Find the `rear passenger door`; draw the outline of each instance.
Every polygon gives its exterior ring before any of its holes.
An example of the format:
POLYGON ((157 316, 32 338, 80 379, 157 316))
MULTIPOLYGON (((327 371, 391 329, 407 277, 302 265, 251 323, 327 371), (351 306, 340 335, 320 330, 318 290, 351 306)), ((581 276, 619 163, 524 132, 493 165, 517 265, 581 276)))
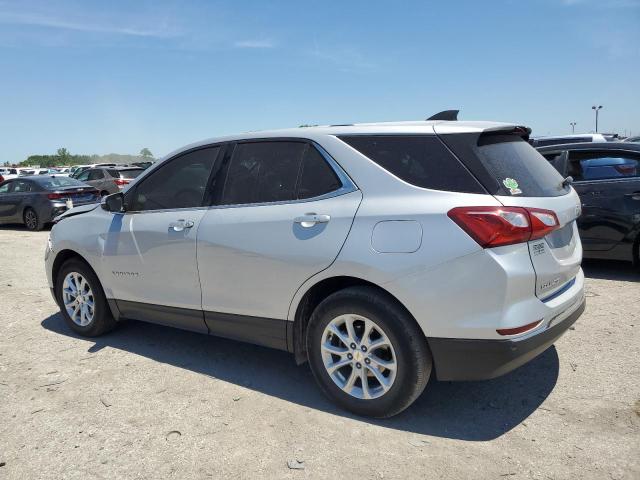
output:
POLYGON ((230 145, 223 161, 224 182, 214 188, 213 204, 202 220, 198 234, 198 266, 202 288, 202 304, 207 324, 212 333, 279 347, 284 339, 285 322, 269 322, 263 318, 286 320, 290 303, 297 289, 310 277, 329 266, 335 259, 346 239, 362 197, 360 192, 335 162, 314 143, 294 140, 266 141, 243 142, 230 145), (257 332, 261 338, 251 337, 257 332), (231 317, 219 314, 237 314, 231 317))
POLYGON ((574 186, 581 199, 583 212, 578 222, 585 251, 603 251, 610 250, 627 237, 640 221, 640 155, 624 150, 588 151, 577 150, 569 152, 569 173, 574 179, 574 186))

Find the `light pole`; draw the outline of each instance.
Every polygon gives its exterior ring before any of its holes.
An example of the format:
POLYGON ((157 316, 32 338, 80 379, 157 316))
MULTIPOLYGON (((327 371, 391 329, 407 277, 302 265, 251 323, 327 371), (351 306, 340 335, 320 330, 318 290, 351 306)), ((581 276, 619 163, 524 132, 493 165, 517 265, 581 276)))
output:
POLYGON ((575 122, 570 122, 570 124, 572 128, 572 134, 576 133, 575 132, 575 127, 577 123, 575 122))
POLYGON ((595 133, 599 132, 598 131, 598 114, 599 110, 603 108, 603 106, 597 106, 593 105, 592 108, 595 112, 595 133))

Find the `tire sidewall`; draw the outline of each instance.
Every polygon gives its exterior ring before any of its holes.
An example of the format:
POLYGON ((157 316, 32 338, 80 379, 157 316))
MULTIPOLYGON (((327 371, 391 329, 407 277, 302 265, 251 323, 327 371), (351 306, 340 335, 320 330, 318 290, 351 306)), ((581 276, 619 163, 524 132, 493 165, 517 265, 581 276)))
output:
POLYGON ((382 301, 373 302, 364 296, 356 295, 344 295, 340 292, 329 297, 318 306, 310 318, 307 340, 307 350, 311 369, 322 390, 342 407, 359 414, 378 417, 388 416, 389 412, 397 413, 397 406, 405 403, 409 398, 411 403, 416 395, 414 391, 419 379, 414 375, 416 364, 419 360, 412 354, 414 350, 410 339, 410 335, 421 335, 424 341, 423 332, 416 332, 417 328, 408 328, 407 322, 414 322, 399 308, 388 302, 382 301), (393 385, 387 393, 380 397, 366 400, 353 397, 345 392, 333 382, 324 365, 320 345, 325 328, 334 318, 346 314, 352 314, 365 317, 372 321, 382 329, 392 344, 396 359, 397 369, 393 385))

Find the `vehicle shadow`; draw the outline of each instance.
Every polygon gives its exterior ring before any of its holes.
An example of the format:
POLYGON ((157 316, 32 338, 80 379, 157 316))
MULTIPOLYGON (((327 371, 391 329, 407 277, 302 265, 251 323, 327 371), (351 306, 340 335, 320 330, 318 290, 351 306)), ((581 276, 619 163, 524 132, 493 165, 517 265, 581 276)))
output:
POLYGON ((325 397, 315 385, 308 365, 296 366, 292 356, 288 353, 229 340, 136 321, 123 322, 115 331, 97 339, 87 339, 72 333, 59 313, 42 320, 41 324, 46 330, 87 341, 87 352, 96 352, 108 346, 248 388, 252 390, 321 411, 384 427, 420 434, 471 441, 485 441, 497 438, 518 425, 537 409, 552 391, 558 378, 559 360, 554 346, 526 365, 500 378, 481 382, 439 382, 432 379, 421 397, 406 411, 390 419, 379 420, 356 416, 338 408, 325 397))
MULTIPOLYGON (((30 230, 28 230, 24 224, 21 224, 17 223, 15 224, 1 224, 0 226, 0 230, 9 230, 26 232, 30 232, 30 230)), ((52 224, 46 224, 43 229, 43 231, 47 231, 51 229, 52 224)))
POLYGON ((623 281, 640 282, 640 269, 629 262, 609 260, 584 259, 582 266, 585 276, 589 278, 598 279, 623 281))

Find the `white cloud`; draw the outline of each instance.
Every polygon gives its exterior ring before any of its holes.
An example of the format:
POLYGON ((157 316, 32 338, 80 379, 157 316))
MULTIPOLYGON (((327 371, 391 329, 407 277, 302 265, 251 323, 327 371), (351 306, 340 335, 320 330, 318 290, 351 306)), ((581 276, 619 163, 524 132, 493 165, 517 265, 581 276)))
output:
POLYGON ((26 13, 0 12, 0 23, 15 25, 24 25, 37 26, 58 29, 88 32, 112 34, 145 37, 155 37, 160 38, 177 36, 176 32, 171 31, 163 28, 143 28, 135 26, 117 25, 113 23, 101 22, 97 22, 96 19, 88 19, 87 21, 73 20, 65 20, 58 18, 48 16, 26 13))
POLYGON ((270 40, 244 40, 242 41, 238 41, 234 43, 234 47, 239 48, 267 49, 275 47, 275 43, 270 40))

